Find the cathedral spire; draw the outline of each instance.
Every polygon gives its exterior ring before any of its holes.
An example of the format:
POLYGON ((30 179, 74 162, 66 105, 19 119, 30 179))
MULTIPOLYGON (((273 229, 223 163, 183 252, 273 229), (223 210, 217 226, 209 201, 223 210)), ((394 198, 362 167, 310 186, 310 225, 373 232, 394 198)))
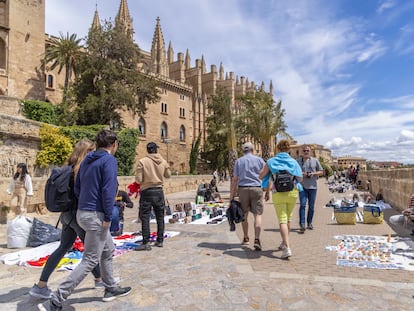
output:
POLYGON ((167 59, 169 64, 173 62, 174 62, 174 52, 171 41, 169 41, 169 43, 167 55, 167 59))
POLYGON ((133 39, 133 34, 134 32, 133 27, 132 20, 130 16, 129 9, 127 4, 127 0, 121 0, 118 13, 115 19, 115 26, 125 31, 125 34, 131 39, 133 39))
POLYGON ((201 66, 202 74, 205 74, 206 72, 206 65, 204 57, 204 55, 202 55, 201 62, 201 66))
POLYGON ((151 50, 152 72, 165 76, 168 76, 168 66, 165 48, 165 44, 161 28, 160 22, 160 18, 158 16, 156 20, 156 25, 153 37, 151 50))
POLYGON ((274 92, 272 80, 270 80, 269 92, 271 96, 273 96, 273 92, 274 92))
POLYGON ((223 80, 224 78, 224 68, 222 62, 220 63, 219 74, 219 80, 223 80))
POLYGON ((185 58, 185 69, 190 69, 191 67, 191 61, 190 54, 188 49, 187 47, 185 58))
POLYGON ((100 30, 101 28, 100 20, 97 8, 97 4, 96 3, 96 8, 93 20, 91 27, 92 30, 100 30))

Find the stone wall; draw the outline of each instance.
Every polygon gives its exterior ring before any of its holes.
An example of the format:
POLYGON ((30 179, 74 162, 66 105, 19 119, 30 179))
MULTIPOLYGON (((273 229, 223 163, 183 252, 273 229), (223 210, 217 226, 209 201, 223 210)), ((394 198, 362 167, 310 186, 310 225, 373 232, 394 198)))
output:
POLYGON ((395 209, 401 210, 406 209, 411 196, 414 192, 414 168, 405 168, 403 169, 374 170, 358 172, 358 178, 365 185, 368 180, 370 180, 370 190, 372 194, 376 195, 381 188, 385 201, 391 204, 395 209))
MULTIPOLYGON (((211 175, 181 175, 179 176, 173 176, 169 179, 167 179, 164 186, 166 194, 185 191, 194 190, 194 196, 195 198, 197 188, 200 183, 209 183, 211 179, 211 175)), ((28 199, 28 212, 32 211, 39 206, 44 206, 44 189, 47 178, 45 177, 32 177, 34 196, 28 199)), ((10 182, 10 178, 0 177, 0 203, 2 202, 7 205, 9 205, 10 196, 7 194, 6 190, 10 182)), ((120 189, 127 191, 127 186, 134 181, 134 176, 122 176, 118 178, 120 189)))
POLYGON ((25 119, 20 117, 2 114, 0 114, 0 177, 10 177, 14 174, 18 163, 26 163, 30 174, 33 175, 34 165, 36 159, 36 155, 39 149, 40 143, 39 133, 40 123, 35 121, 25 119))

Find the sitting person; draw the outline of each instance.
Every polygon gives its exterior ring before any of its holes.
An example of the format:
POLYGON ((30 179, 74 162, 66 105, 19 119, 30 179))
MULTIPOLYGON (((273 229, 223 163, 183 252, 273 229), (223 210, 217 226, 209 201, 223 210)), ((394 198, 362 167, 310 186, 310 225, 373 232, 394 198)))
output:
POLYGON ((398 215, 391 216, 389 219, 390 223, 394 225, 406 227, 408 229, 412 231, 411 235, 414 235, 414 194, 413 194, 410 199, 408 208, 404 210, 403 210, 402 214, 398 215))
POLYGON ((382 193, 382 189, 380 189, 376 196, 375 200, 378 201, 384 201, 384 199, 382 193))
POLYGON ((110 227, 110 231, 112 236, 117 236, 122 235, 123 231, 124 215, 124 211, 125 207, 132 208, 133 208, 133 203, 129 197, 127 192, 126 192, 122 190, 118 190, 115 203, 113 209, 113 216, 110 227))
POLYGON ((217 187, 217 179, 214 177, 211 181, 209 185, 209 187, 213 201, 214 200, 217 198, 220 200, 221 200, 221 197, 217 187))

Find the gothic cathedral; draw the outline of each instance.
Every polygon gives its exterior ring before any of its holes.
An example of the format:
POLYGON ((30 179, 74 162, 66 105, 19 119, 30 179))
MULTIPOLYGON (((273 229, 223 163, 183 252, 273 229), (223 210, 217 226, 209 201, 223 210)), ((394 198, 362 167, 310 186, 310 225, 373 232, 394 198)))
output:
MULTIPOLYGON (((208 114, 207 103, 219 87, 225 88, 230 94, 235 109, 237 96, 256 89, 254 81, 249 83, 248 78, 235 76, 234 72, 225 72, 222 63, 217 71, 217 66, 212 64, 208 72, 203 55, 192 64, 189 50, 175 54, 171 41, 166 48, 162 31, 160 18, 156 18, 155 27, 150 51, 141 50, 141 62, 137 66, 157 79, 161 100, 157 103, 148 105, 147 114, 140 116, 135 116, 127 112, 123 114, 125 125, 131 128, 138 128, 141 134, 137 157, 145 156, 147 142, 154 141, 160 146, 159 152, 170 164, 172 170, 178 173, 189 173, 189 155, 193 141, 201 134, 202 147, 206 137, 206 118, 208 114)), ((45 48, 50 37, 45 32, 45 0, 0 0, 0 97, 7 98, 48 100, 53 103, 59 103, 62 97, 62 88, 65 73, 58 74, 57 70, 51 71, 43 63, 45 48)), ((119 9, 115 18, 115 24, 121 25, 132 41, 134 32, 132 20, 128 6, 127 0, 120 0, 119 9)), ((100 26, 99 14, 96 10, 90 27, 100 26)), ((271 81, 269 93, 274 93, 271 81)), ((263 81, 259 89, 265 90, 263 81)))

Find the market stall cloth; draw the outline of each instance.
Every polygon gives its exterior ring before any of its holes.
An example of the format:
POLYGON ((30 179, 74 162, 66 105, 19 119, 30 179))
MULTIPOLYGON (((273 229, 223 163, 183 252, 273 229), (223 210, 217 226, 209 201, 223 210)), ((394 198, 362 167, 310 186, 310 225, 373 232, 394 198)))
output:
MULTIPOLYGON (((57 241, 36 247, 2 255, 0 257, 0 261, 8 265, 15 265, 35 267, 43 267, 51 253, 59 246, 59 241, 57 241)), ((130 232, 117 237, 112 237, 115 245, 114 257, 119 256, 140 246, 142 242, 142 235, 138 232, 130 232)), ((73 251, 68 252, 59 263, 57 267, 58 270, 72 270, 80 263, 83 254, 81 250, 83 250, 83 244, 78 238, 74 244, 73 251)), ((166 231, 164 235, 165 239, 179 235, 181 233, 174 231, 166 231)), ((157 233, 152 231, 150 241, 156 240, 157 233)))
POLYGON ((369 268, 395 270, 397 269, 414 271, 414 242, 410 239, 394 237, 351 235, 342 235, 333 237, 341 241, 337 246, 326 246, 327 251, 337 251, 337 266, 365 268, 369 268))

